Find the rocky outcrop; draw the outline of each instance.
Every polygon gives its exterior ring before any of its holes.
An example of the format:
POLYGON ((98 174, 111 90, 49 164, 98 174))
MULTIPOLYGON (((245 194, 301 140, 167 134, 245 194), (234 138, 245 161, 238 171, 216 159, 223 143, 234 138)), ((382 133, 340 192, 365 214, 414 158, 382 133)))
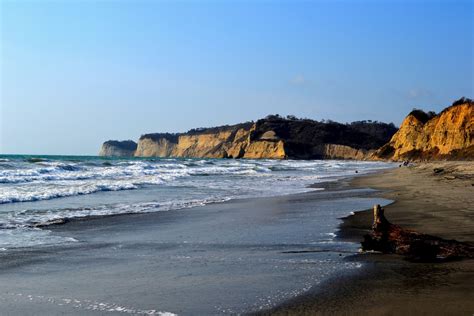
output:
POLYGON ((437 115, 434 112, 426 113, 420 110, 414 110, 406 117, 397 133, 392 137, 390 141, 376 152, 373 157, 377 159, 406 160, 467 159, 474 159, 474 103, 468 99, 462 98, 446 109, 437 115))
POLYGON ((104 142, 100 150, 99 155, 102 156, 128 157, 133 157, 137 148, 137 144, 133 141, 129 140, 125 141, 120 141, 110 140, 105 142, 104 142))

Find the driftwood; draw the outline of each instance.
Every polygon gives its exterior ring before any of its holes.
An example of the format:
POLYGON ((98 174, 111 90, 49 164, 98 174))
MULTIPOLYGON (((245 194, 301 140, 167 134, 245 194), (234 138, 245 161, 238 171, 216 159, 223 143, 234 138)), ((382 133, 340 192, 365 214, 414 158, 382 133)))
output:
POLYGON ((404 229, 397 225, 392 224, 384 217, 384 211, 380 205, 374 205, 374 220, 371 233, 364 236, 364 240, 361 244, 364 251, 379 251, 385 253, 393 253, 405 256, 409 259, 413 260, 428 261, 433 261, 448 260, 464 258, 474 258, 474 245, 453 240, 446 240, 441 238, 404 229))

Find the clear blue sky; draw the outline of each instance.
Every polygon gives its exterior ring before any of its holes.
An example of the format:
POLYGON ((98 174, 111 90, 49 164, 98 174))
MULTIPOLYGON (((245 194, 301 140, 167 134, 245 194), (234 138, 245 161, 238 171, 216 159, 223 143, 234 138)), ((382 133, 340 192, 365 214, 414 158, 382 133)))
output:
POLYGON ((398 123, 414 106, 437 112, 461 96, 474 97, 473 1, 276 1, 197 1, 83 0, 43 1, 1 0, 1 57, 0 153, 65 154, 96 154, 102 142, 109 139, 137 139, 141 134, 151 132, 180 132, 196 127, 221 125, 257 119, 272 113, 346 122, 365 119, 398 123))

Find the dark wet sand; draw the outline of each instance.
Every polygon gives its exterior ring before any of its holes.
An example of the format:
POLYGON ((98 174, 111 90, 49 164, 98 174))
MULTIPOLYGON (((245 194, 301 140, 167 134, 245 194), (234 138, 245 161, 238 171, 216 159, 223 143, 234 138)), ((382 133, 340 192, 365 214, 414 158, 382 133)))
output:
POLYGON ((357 252, 357 244, 334 242, 331 234, 338 223, 337 217, 355 210, 365 209, 374 203, 387 203, 388 200, 372 197, 373 192, 369 190, 345 190, 339 186, 331 184, 329 190, 277 197, 237 200, 177 211, 92 218, 72 221, 65 224, 49 227, 53 234, 73 238, 78 241, 70 244, 11 250, 0 253, 0 315, 65 315, 152 314, 159 315, 158 310, 185 315, 198 315, 233 314, 268 308, 297 295, 331 275, 357 269, 358 263, 345 263, 342 258, 357 252))
MULTIPOLYGON (((466 260, 444 263, 410 263, 395 255, 369 254, 360 254, 347 259, 365 263, 362 273, 334 278, 312 291, 263 314, 282 315, 326 315, 330 314, 343 315, 474 315, 474 260, 466 260)), ((455 239, 470 242, 474 241, 474 162, 450 162, 446 163, 424 164, 419 166, 389 170, 382 173, 356 178, 349 184, 356 187, 369 187, 384 190, 377 195, 396 201, 385 208, 387 218, 392 222, 407 228, 449 239, 455 239), (444 168, 443 172, 435 174, 433 168, 444 168)), ((361 240, 362 235, 369 231, 372 219, 371 209, 345 218, 337 237, 346 240, 361 240)))

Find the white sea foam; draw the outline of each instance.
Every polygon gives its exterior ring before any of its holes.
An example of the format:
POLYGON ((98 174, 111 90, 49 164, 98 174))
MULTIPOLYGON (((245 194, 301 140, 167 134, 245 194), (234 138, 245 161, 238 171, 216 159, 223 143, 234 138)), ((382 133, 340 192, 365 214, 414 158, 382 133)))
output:
POLYGON ((0 248, 5 250, 9 248, 24 247, 32 247, 50 245, 56 245, 60 244, 73 243, 78 241, 73 238, 53 235, 50 231, 37 228, 27 227, 17 227, 14 229, 0 229, 0 248))
POLYGON ((191 200, 155 202, 149 202, 129 204, 125 203, 102 205, 91 207, 52 209, 43 210, 41 209, 27 209, 19 211, 14 211, 2 214, 0 224, 0 228, 8 229, 17 228, 32 228, 40 226, 43 227, 48 225, 61 223, 67 220, 89 217, 128 214, 147 213, 152 212, 177 210, 202 206, 213 203, 220 203, 229 200, 229 198, 211 198, 213 197, 201 200, 197 199, 191 200))
POLYGON ((20 300, 24 299, 29 301, 53 304, 60 306, 70 306, 79 310, 85 310, 103 312, 107 313, 111 312, 138 315, 174 316, 178 315, 170 312, 159 311, 155 309, 151 309, 147 310, 128 306, 124 306, 120 304, 107 302, 103 302, 87 299, 66 298, 54 297, 49 297, 42 295, 35 295, 19 293, 9 293, 9 295, 13 296, 20 300))
MULTIPOLYGON (((240 177, 245 181, 245 176, 252 177, 268 177, 275 180, 284 179, 294 179, 306 181, 326 179, 341 176, 353 175, 357 169, 361 174, 368 170, 386 168, 387 164, 368 162, 307 161, 292 161, 286 160, 282 161, 266 160, 255 161, 249 160, 180 160, 166 159, 154 161, 131 160, 129 161, 107 162, 96 161, 76 162, 46 161, 38 163, 20 163, 16 162, 14 168, 0 170, 0 183, 6 184, 3 189, 25 185, 42 185, 61 186, 80 187, 86 183, 93 184, 104 181, 122 183, 126 181, 135 185, 171 183, 178 179, 203 176, 233 176, 240 177)), ((77 194, 92 193, 97 190, 77 190, 77 194)), ((131 186, 124 186, 123 189, 129 189, 131 186)))

